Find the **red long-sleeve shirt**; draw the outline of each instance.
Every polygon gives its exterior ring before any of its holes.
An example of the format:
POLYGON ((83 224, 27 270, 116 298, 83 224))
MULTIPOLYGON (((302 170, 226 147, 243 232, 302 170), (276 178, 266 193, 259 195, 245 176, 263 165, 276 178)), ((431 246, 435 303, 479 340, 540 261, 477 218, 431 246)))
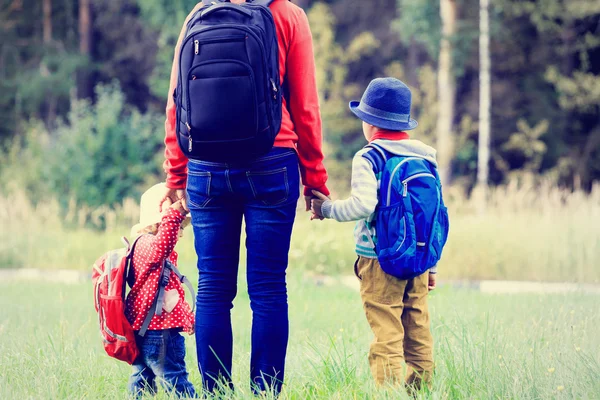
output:
MULTIPOLYGON (((161 272, 161 267, 165 259, 170 260, 176 267, 177 259, 177 253, 173 250, 178 240, 180 227, 184 217, 180 212, 170 208, 164 217, 156 235, 144 235, 138 241, 135 247, 132 262, 134 270, 134 283, 126 300, 126 316, 135 331, 140 329, 151 307, 158 289, 161 272)), ((179 301, 171 312, 162 312, 161 316, 155 315, 150 322, 148 330, 160 330, 174 328, 181 328, 187 332, 193 332, 194 322, 194 317, 189 306, 185 300, 185 294, 181 282, 175 273, 171 272, 165 291, 176 289, 179 295, 179 301)))
MULTIPOLYGON (((285 77, 289 92, 289 105, 284 98, 283 104, 282 121, 280 132, 276 137, 274 146, 295 149, 298 154, 303 185, 305 186, 305 195, 311 195, 311 190, 315 189, 329 196, 329 191, 326 186, 327 174, 323 164, 322 141, 322 130, 318 96, 316 84, 312 36, 306 15, 302 9, 287 0, 274 0, 270 7, 275 22, 279 48, 279 60, 280 80, 283 85, 285 77)), ((174 189, 184 189, 187 181, 187 159, 179 147, 176 135, 176 105, 170 94, 167 103, 165 128, 166 134, 165 142, 166 146, 164 168, 167 175, 167 187, 174 189)), ((186 25, 191 16, 203 5, 199 2, 186 19, 175 49, 175 54, 171 74, 169 93, 172 94, 177 86, 179 49, 184 38, 186 25)))

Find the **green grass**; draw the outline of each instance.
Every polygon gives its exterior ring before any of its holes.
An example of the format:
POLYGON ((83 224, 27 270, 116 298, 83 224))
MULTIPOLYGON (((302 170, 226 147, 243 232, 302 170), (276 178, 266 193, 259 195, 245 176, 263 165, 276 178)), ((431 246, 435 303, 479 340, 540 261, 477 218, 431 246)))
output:
MULTIPOLYGON (((553 398, 600 398, 600 337, 597 330, 600 324, 599 297, 579 295, 557 296, 510 295, 485 295, 473 291, 442 288, 431 295, 432 328, 436 342, 436 372, 433 393, 421 397, 434 399, 553 398)), ((55 284, 3 282, 0 288, 0 399, 124 399, 129 367, 104 355, 98 335, 96 315, 93 309, 90 283, 68 286, 55 284)), ((291 332, 287 363, 287 377, 282 399, 391 399, 406 398, 401 388, 377 389, 372 382, 368 368, 367 355, 371 334, 363 313, 358 293, 345 287, 317 286, 297 271, 297 262, 291 262, 289 279, 291 332)), ((239 293, 233 312, 235 346, 233 379, 237 387, 236 394, 227 393, 227 398, 252 399, 247 380, 250 344, 250 310, 242 275, 239 293)), ((192 382, 199 388, 200 378, 195 363, 193 338, 188 337, 188 366, 192 382)), ((182 269, 190 274, 194 268, 188 264, 182 269)))

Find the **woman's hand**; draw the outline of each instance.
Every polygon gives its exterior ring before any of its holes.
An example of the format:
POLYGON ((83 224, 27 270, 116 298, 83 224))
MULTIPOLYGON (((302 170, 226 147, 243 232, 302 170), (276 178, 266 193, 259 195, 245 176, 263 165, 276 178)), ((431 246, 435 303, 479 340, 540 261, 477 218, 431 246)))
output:
POLYGON ((310 220, 318 219, 322 220, 325 218, 322 212, 322 204, 326 201, 331 199, 327 196, 322 193, 315 190, 311 190, 314 196, 311 201, 311 209, 313 213, 310 220))

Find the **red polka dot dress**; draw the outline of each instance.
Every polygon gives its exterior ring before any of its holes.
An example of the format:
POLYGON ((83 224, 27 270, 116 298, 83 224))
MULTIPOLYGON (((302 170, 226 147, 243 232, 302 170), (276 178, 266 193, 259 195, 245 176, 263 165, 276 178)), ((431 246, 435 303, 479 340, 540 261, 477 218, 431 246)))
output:
MULTIPOLYGON (((148 234, 141 237, 136 244, 132 261, 135 281, 126 300, 126 315, 134 330, 139 330, 151 307, 158 289, 162 264, 166 258, 177 266, 177 253, 173 250, 178 240, 180 227, 184 217, 178 210, 170 209, 163 218, 156 236, 148 234)), ((172 272, 165 290, 176 289, 179 295, 179 301, 171 312, 163 312, 160 316, 155 314, 150 323, 148 330, 159 330, 175 328, 180 328, 187 333, 193 333, 194 325, 194 317, 188 304, 185 300, 185 293, 181 283, 176 274, 172 272)))

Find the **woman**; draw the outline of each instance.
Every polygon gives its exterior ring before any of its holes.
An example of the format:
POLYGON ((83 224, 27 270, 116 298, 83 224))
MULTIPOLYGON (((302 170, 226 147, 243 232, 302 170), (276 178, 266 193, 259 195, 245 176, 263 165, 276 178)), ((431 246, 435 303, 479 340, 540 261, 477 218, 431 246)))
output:
MULTIPOLYGON (((222 380, 230 386, 233 341, 230 311, 236 294, 242 218, 246 224, 247 274, 248 289, 253 316, 252 331, 251 378, 254 390, 261 391, 271 388, 278 393, 284 378, 284 368, 289 328, 286 284, 285 277, 291 236, 299 194, 300 176, 304 187, 306 210, 310 209, 311 189, 329 194, 326 184, 327 174, 323 165, 321 126, 311 34, 307 18, 302 9, 285 0, 274 0, 270 6, 275 22, 279 47, 280 83, 286 82, 289 92, 288 101, 284 100, 281 129, 269 154, 245 165, 222 164, 197 160, 187 160, 178 145, 175 131, 176 107, 170 95, 167 106, 165 167, 168 191, 164 196, 174 201, 185 198, 187 184, 187 205, 191 211, 199 273, 196 319, 196 341, 199 366, 206 390, 212 391, 217 381, 222 380)), ((177 87, 177 57, 173 62, 170 93, 177 87)), ((185 23, 176 48, 176 56, 185 32, 185 23)), ((187 19, 200 8, 199 3, 187 19)), ((229 110, 234 118, 236 110, 229 110)), ((244 0, 232 0, 234 4, 244 0)))

